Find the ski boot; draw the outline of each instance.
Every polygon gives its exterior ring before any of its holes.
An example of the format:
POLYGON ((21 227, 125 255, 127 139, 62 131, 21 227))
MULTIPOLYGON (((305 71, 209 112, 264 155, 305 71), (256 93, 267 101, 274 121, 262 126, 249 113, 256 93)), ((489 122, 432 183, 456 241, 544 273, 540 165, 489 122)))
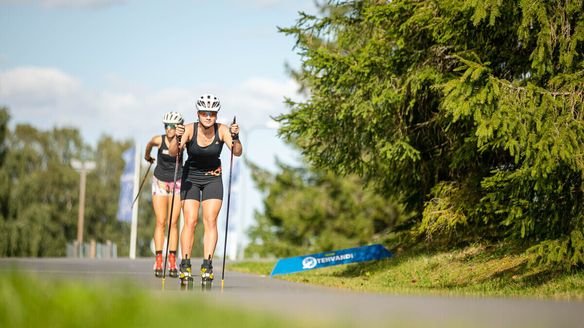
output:
POLYGON ((180 266, 179 281, 179 285, 180 283, 181 290, 188 289, 188 290, 192 289, 193 285, 193 280, 190 259, 182 259, 180 266))
POLYGON ((162 254, 157 254, 156 257, 154 268, 155 277, 159 277, 158 278, 162 277, 163 273, 163 266, 162 268, 163 263, 163 259, 162 254))
POLYGON ((169 276, 173 278, 179 277, 178 276, 178 272, 176 264, 176 256, 174 253, 170 253, 168 257, 169 265, 169 276))
POLYGON ((203 289, 209 289, 211 288, 214 277, 211 256, 209 256, 209 258, 203 260, 203 264, 201 266, 201 282, 203 289))

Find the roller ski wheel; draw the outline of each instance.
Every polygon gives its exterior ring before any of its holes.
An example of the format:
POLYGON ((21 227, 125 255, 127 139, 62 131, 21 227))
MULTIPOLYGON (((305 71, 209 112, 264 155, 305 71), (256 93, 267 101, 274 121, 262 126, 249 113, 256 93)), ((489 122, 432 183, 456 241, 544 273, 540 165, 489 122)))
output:
POLYGON ((214 279, 212 272, 210 276, 202 276, 201 279, 201 283, 204 284, 212 284, 214 280, 214 279))
POLYGON ((162 259, 162 254, 157 254, 154 266, 154 271, 155 277, 160 278, 161 278, 163 274, 162 259))
POLYGON ((208 280, 210 281, 202 281, 201 284, 201 289, 204 291, 208 291, 212 289, 213 283, 212 285, 212 280, 208 280))
POLYGON ((181 290, 192 290, 194 285, 194 282, 192 277, 184 277, 180 278, 179 276, 179 282, 181 290))
POLYGON ((171 253, 170 252, 168 260, 169 262, 169 276, 173 278, 177 278, 179 275, 178 270, 176 264, 176 258, 175 254, 171 253))

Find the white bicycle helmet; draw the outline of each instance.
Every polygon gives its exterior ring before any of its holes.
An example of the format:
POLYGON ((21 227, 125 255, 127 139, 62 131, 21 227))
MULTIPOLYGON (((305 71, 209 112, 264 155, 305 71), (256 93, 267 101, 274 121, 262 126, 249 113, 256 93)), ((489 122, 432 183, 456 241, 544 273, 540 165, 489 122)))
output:
POLYGON ((185 121, 184 120, 181 113, 175 112, 168 112, 164 115, 163 119, 163 123, 166 124, 181 124, 185 121))
POLYGON ((219 99, 211 94, 203 94, 197 99, 196 103, 196 107, 198 111, 208 111, 217 112, 220 110, 221 106, 219 99))

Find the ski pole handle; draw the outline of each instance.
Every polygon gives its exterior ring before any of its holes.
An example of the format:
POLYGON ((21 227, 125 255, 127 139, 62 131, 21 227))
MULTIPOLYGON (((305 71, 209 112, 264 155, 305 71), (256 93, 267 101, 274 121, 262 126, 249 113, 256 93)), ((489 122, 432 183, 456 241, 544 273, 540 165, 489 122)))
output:
MULTIPOLYGON (((232 143, 233 145, 233 141, 238 140, 239 140, 239 133, 232 133, 230 130, 232 139, 232 143)), ((233 120, 232 125, 235 124, 236 124, 236 116, 234 116, 233 120)))

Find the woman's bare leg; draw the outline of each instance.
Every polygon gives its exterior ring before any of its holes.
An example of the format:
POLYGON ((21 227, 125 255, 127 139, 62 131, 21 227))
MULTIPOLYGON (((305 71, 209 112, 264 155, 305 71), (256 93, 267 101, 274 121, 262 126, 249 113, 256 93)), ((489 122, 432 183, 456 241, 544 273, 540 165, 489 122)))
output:
POLYGON ((219 212, 221 208, 222 204, 222 200, 218 199, 209 199, 202 202, 203 212, 204 236, 203 241, 204 259, 213 258, 218 238, 217 223, 219 212))
POLYGON ((181 234, 181 244, 183 259, 188 258, 192 255, 192 249, 194 241, 194 237, 195 229, 197 224, 199 207, 200 201, 188 199, 183 201, 183 211, 185 222, 181 234))

